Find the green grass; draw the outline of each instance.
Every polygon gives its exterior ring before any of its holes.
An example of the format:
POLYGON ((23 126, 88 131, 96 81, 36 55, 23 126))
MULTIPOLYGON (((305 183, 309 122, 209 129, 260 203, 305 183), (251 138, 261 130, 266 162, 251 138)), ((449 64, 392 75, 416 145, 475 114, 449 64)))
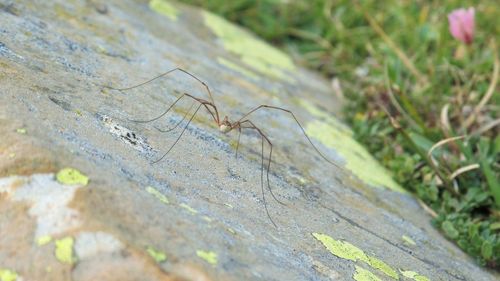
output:
POLYGON ((347 103, 344 117, 354 130, 356 138, 368 148, 382 164, 392 171, 395 179, 403 186, 418 196, 425 205, 431 207, 435 226, 481 264, 498 270, 500 266, 500 140, 499 132, 500 104, 499 86, 493 83, 495 59, 499 51, 493 38, 500 39, 500 11, 497 0, 475 1, 411 1, 367 0, 356 6, 357 1, 331 0, 241 0, 223 1, 182 0, 185 2, 201 6, 248 28, 271 43, 292 54, 296 61, 340 81, 347 103), (473 44, 466 47, 449 34, 447 16, 453 9, 470 6, 476 7, 476 34, 473 44), (431 159, 428 154, 433 144, 445 139, 458 136, 465 137, 440 146, 433 150, 431 159), (488 91, 493 94, 482 108, 477 107, 488 91))

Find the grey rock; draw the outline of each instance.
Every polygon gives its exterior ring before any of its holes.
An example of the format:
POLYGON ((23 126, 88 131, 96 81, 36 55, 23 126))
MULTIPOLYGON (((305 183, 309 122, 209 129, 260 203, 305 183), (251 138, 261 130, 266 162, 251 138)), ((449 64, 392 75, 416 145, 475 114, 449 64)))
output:
POLYGON ((381 280, 423 278, 434 280, 495 280, 497 276, 479 267, 430 225, 430 218, 410 195, 405 193, 351 137, 348 129, 334 118, 341 106, 327 82, 317 75, 294 65, 287 56, 257 40, 251 35, 208 13, 189 7, 160 0, 147 1, 14 1, 0 0, 0 226, 0 280, 165 280, 361 280, 364 274, 378 276, 381 280), (265 185, 264 192, 274 227, 265 211, 261 190, 261 137, 253 130, 243 130, 239 156, 235 157, 237 130, 223 135, 203 108, 168 155, 160 163, 152 163, 164 154, 182 131, 183 125, 165 134, 157 130, 170 128, 180 121, 191 104, 186 98, 166 116, 154 122, 140 123, 130 121, 152 119, 160 114, 184 92, 209 100, 202 84, 179 72, 130 91, 116 91, 106 87, 131 87, 174 67, 182 67, 206 82, 210 87, 222 118, 227 114, 232 122, 261 103, 292 109, 320 151, 342 168, 328 164, 311 146, 291 116, 281 111, 261 110, 251 115, 251 120, 267 134, 274 145, 269 185, 283 205, 274 200, 265 185), (88 184, 76 182, 72 185, 55 175, 65 167, 72 167, 89 178, 88 184))

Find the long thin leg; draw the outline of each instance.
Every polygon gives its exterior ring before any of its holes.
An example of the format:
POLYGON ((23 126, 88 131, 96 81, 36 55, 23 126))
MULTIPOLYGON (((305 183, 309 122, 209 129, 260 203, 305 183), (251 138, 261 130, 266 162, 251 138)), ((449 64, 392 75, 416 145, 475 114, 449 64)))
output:
POLYGON ((152 119, 146 120, 133 120, 129 119, 129 121, 139 123, 147 123, 158 120, 159 119, 167 114, 174 106, 178 102, 184 97, 188 97, 202 104, 206 109, 212 117, 214 121, 218 124, 216 115, 210 108, 214 109, 217 113, 217 109, 215 105, 205 100, 201 99, 198 98, 186 93, 183 93, 180 97, 175 100, 163 113, 156 117, 152 119))
POLYGON ((262 108, 266 108, 283 111, 289 113, 293 118, 297 124, 308 141, 316 151, 324 160, 342 170, 344 169, 326 157, 314 144, 310 138, 307 134, 305 130, 296 117, 293 113, 292 111, 282 108, 274 106, 266 105, 261 105, 251 110, 247 113, 242 116, 236 123, 240 123, 243 122, 242 120, 254 112, 262 108))
POLYGON ((141 83, 137 84, 136 85, 124 88, 116 88, 108 86, 103 86, 105 87, 113 90, 124 91, 133 89, 144 85, 160 78, 164 77, 173 72, 178 71, 182 72, 188 75, 196 80, 204 86, 204 87, 207 91, 210 101, 210 102, 213 106, 215 110, 216 121, 218 125, 220 120, 218 112, 211 92, 210 89, 207 84, 194 75, 187 71, 181 68, 176 68, 165 72, 153 78, 141 83))
POLYGON ((238 127, 238 139, 236 147, 235 159, 236 158, 238 157, 238 150, 240 142, 241 132, 241 127, 238 127))
POLYGON ((156 117, 152 119, 146 120, 138 120, 128 119, 129 121, 139 123, 147 123, 152 122, 159 119, 167 114, 174 106, 178 102, 183 98, 187 96, 189 96, 188 95, 184 93, 171 104, 163 113, 156 117))
POLYGON ((277 228, 277 226, 271 217, 268 210, 267 203, 265 197, 263 181, 264 163, 264 137, 265 136, 261 135, 261 190, 263 202, 265 209, 267 215, 272 224, 277 228))
POLYGON ((151 163, 153 164, 157 163, 163 159, 172 149, 175 146, 182 136, 186 129, 194 118, 197 113, 201 107, 202 105, 201 103, 197 108, 196 110, 189 120, 186 125, 183 129, 179 136, 178 136, 176 140, 171 146, 165 154, 157 160, 151 163))
POLYGON ((267 172, 266 176, 268 189, 274 200, 281 204, 286 206, 286 204, 279 200, 277 198, 274 194, 270 186, 269 175, 271 162, 272 158, 272 154, 273 146, 271 142, 267 136, 263 133, 261 129, 256 126, 252 121, 248 120, 241 121, 243 122, 238 123, 241 128, 248 128, 255 129, 266 141, 269 144, 270 148, 270 153, 268 158, 267 167, 267 172), (248 123, 252 127, 241 127, 241 124, 245 124, 243 123, 248 123))
POLYGON ((186 112, 181 120, 175 124, 176 125, 168 129, 164 130, 157 127, 155 127, 157 130, 164 133, 169 132, 177 128, 186 118, 191 111, 195 103, 193 102, 189 108, 186 112))

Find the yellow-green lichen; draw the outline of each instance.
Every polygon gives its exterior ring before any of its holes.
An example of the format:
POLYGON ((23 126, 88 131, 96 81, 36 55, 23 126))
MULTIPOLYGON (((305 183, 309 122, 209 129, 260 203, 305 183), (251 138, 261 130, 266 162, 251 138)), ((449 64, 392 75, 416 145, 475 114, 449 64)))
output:
POLYGON ((390 277, 398 281, 399 277, 399 276, 396 270, 392 268, 384 262, 377 258, 370 256, 368 256, 368 264, 373 268, 379 270, 390 277))
POLYGON ((381 166, 363 146, 354 140, 352 131, 344 126, 333 117, 328 114, 323 112, 306 100, 301 100, 300 104, 314 116, 323 120, 315 120, 306 124, 305 129, 309 136, 317 140, 327 147, 334 149, 346 160, 346 168, 351 171, 362 180, 368 184, 378 187, 384 187, 401 192, 405 192, 403 188, 396 183, 392 178, 389 172, 381 166))
POLYGON ((4 269, 0 268, 0 281, 16 281, 18 276, 17 273, 13 271, 8 269, 4 269))
POLYGON ((55 240, 55 255, 58 260, 63 263, 72 264, 76 262, 76 258, 74 257, 73 252, 74 239, 71 237, 67 237, 57 240, 55 240))
POLYGON ((153 187, 149 186, 146 189, 146 191, 154 196, 162 202, 166 204, 169 204, 169 202, 168 198, 159 191, 153 187))
POLYGON ((414 278, 415 281, 430 281, 430 279, 424 276, 420 275, 416 275, 414 278))
POLYGON ((318 240, 334 255, 341 258, 349 260, 356 261, 360 260, 368 263, 368 258, 364 252, 360 249, 353 245, 347 242, 343 241, 336 240, 329 236, 324 234, 312 233, 313 236, 318 240))
POLYGON ((146 252, 158 263, 160 263, 166 261, 167 257, 165 253, 157 250, 152 247, 147 247, 146 252))
POLYGON ((16 132, 20 134, 26 134, 27 132, 28 131, 24 128, 20 128, 16 129, 16 132))
POLYGON ((64 168, 57 173, 56 177, 57 181, 63 184, 68 185, 80 185, 84 186, 88 184, 89 180, 88 177, 83 174, 79 171, 75 169, 71 168, 64 168))
POLYGON ((177 20, 178 14, 179 16, 179 12, 169 1, 163 0, 151 0, 149 3, 149 7, 154 11, 162 15, 167 17, 172 20, 177 20))
POLYGON ((259 76, 252 71, 249 70, 243 67, 224 58, 220 57, 217 58, 218 63, 225 66, 230 69, 234 70, 250 78, 252 78, 258 80, 259 78, 259 76))
POLYGON ((415 246, 416 244, 416 242, 410 237, 406 235, 402 235, 402 240, 407 244, 412 245, 410 246, 415 246))
POLYGON ((197 250, 196 252, 197 256, 204 260, 210 264, 212 265, 216 265, 217 263, 217 254, 211 251, 209 251, 197 250))
POLYGON ((295 66, 290 57, 283 52, 267 44, 251 35, 242 29, 230 23, 226 20, 205 10, 203 14, 205 23, 221 40, 225 49, 240 56, 243 62, 255 70, 273 77, 293 82, 293 78, 285 71, 295 71, 295 66))
POLYGON ((213 219, 207 216, 202 216, 202 219, 206 221, 206 222, 210 222, 209 223, 213 221, 213 219))
POLYGON ((378 270, 382 272, 393 279, 398 280, 399 276, 396 270, 391 267, 381 260, 375 257, 367 255, 364 251, 348 242, 336 240, 329 236, 325 234, 316 233, 312 233, 313 237, 319 241, 334 255, 340 258, 357 262, 357 261, 364 262, 373 268, 378 270))
POLYGON ((46 235, 39 237, 36 241, 36 242, 38 246, 42 246, 47 244, 51 242, 52 241, 52 237, 48 235, 46 235))
POLYGON ((197 210, 184 203, 180 203, 182 204, 179 204, 179 206, 187 210, 192 214, 197 214, 198 212, 197 210))
POLYGON ((422 275, 420 275, 416 272, 412 271, 405 271, 400 269, 401 274, 405 277, 410 278, 416 281, 430 281, 430 279, 422 275))
POLYGON ((353 275, 353 279, 357 281, 383 281, 371 272, 358 266, 355 266, 356 270, 355 274, 353 275))

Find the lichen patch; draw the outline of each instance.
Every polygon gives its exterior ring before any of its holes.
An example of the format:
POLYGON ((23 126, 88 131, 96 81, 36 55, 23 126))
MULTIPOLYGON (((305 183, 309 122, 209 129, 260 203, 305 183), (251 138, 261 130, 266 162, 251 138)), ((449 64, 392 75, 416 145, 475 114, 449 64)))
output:
POLYGON ((101 254, 106 253, 114 253, 118 252, 124 248, 123 242, 121 242, 111 234, 104 232, 100 231, 98 232, 81 232, 76 236, 76 240, 74 248, 77 258, 80 260, 88 259, 101 254))
POLYGON ((27 177, 17 176, 13 176, 0 179, 0 192, 5 192, 8 194, 7 198, 13 201, 24 202, 28 202, 31 206, 28 212, 30 216, 35 218, 37 223, 35 233, 35 241, 45 236, 53 236, 70 230, 79 227, 81 223, 80 215, 77 211, 67 206, 73 199, 75 192, 83 185, 68 185, 62 184, 55 180, 54 174, 35 174, 27 177))

